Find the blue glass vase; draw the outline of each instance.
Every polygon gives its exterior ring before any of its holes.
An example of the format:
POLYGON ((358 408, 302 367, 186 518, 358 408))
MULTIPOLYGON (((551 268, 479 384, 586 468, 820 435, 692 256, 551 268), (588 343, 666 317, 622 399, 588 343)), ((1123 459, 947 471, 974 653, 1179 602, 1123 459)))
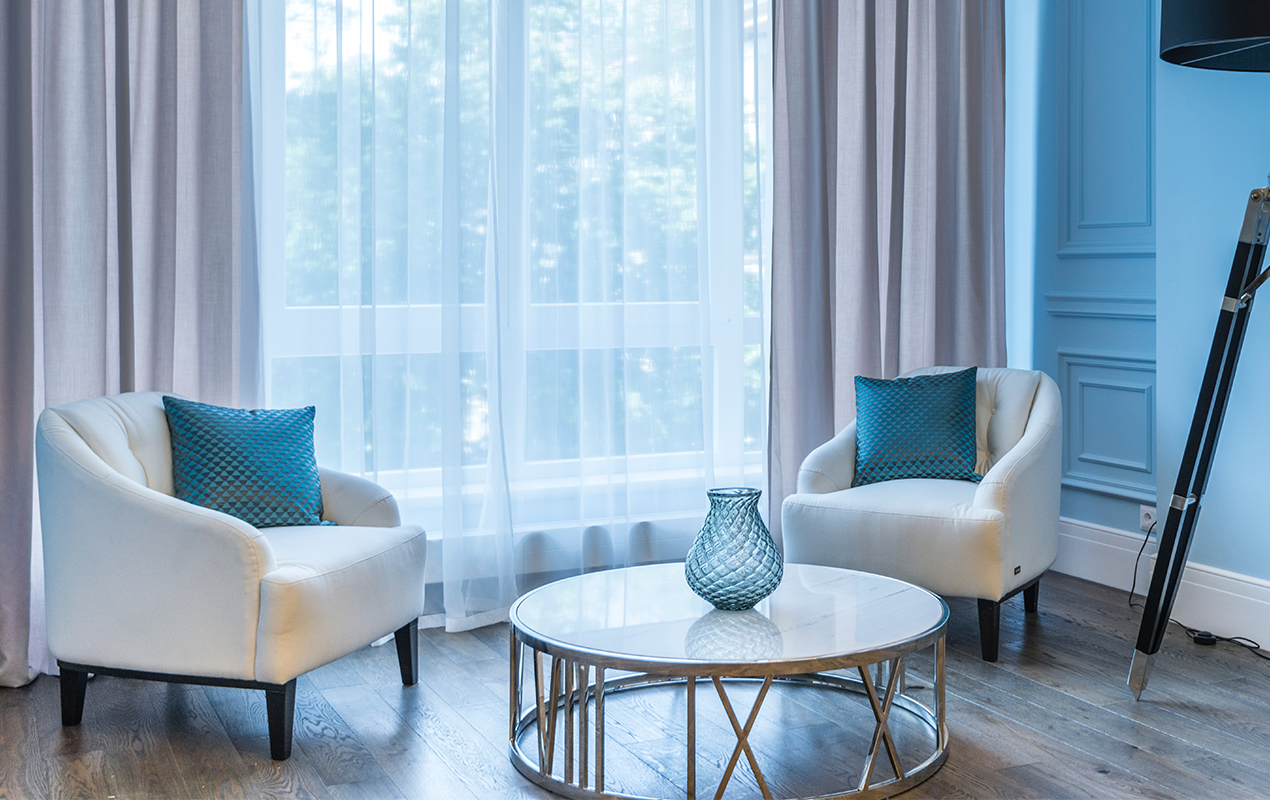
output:
POLYGON ((703 526, 686 557, 685 574, 689 588, 720 610, 748 610, 774 591, 783 578, 783 558, 756 508, 762 491, 750 488, 721 488, 707 491, 711 506, 703 526))

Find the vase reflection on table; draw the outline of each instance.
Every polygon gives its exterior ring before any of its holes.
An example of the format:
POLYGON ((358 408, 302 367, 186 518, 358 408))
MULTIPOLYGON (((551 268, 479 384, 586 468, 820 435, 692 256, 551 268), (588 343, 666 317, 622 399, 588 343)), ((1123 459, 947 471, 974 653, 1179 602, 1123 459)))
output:
POLYGON ((783 636, 778 627, 767 617, 753 609, 742 611, 724 611, 715 609, 699 618, 689 629, 685 636, 684 650, 687 658, 709 661, 761 661, 779 658, 783 652, 783 636))
POLYGON ((761 490, 749 488, 720 488, 707 491, 711 506, 702 528, 688 553, 685 563, 685 578, 694 592, 721 610, 734 611, 747 610, 775 591, 783 576, 783 558, 758 512, 761 490))

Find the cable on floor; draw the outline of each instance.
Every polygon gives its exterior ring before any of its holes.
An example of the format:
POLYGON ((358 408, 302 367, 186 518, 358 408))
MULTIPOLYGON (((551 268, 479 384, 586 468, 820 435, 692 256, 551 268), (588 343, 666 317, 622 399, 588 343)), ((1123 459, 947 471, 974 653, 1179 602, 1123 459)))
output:
MULTIPOLYGON (((1253 655, 1264 660, 1270 660, 1270 654, 1263 652, 1259 643, 1247 637, 1242 636, 1228 637, 1217 636, 1209 632, 1189 627, 1175 619, 1169 618, 1171 622, 1181 627, 1188 638, 1195 642, 1197 635, 1204 634, 1205 639, 1211 637, 1215 640, 1212 644, 1219 642, 1229 642, 1244 648, 1253 655)), ((1151 534, 1158 523, 1154 521, 1144 536, 1143 542, 1137 555, 1135 562, 1128 603, 1130 608, 1144 608, 1143 603, 1134 603, 1133 598, 1136 588, 1136 582, 1139 563, 1151 534)))

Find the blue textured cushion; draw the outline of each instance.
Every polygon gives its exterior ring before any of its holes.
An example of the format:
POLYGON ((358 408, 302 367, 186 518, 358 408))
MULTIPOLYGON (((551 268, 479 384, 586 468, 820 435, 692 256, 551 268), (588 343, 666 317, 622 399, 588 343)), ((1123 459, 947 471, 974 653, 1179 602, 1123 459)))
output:
POLYGON ((182 500, 228 514, 257 527, 323 524, 321 488, 314 447, 314 408, 251 410, 220 407, 166 396, 162 399, 171 436, 175 496, 182 500))
POLYGON ((983 477, 976 473, 976 367, 956 372, 886 380, 856 376, 855 383, 857 414, 857 461, 852 487, 901 478, 932 478, 980 481, 983 477))

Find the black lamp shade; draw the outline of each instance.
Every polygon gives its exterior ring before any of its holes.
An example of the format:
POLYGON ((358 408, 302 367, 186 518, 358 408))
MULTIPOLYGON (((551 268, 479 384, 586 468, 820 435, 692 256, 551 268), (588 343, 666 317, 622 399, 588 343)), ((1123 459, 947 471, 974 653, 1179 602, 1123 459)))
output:
POLYGON ((1230 71, 1270 72, 1270 0, 1162 0, 1160 56, 1165 61, 1185 66, 1230 71))

